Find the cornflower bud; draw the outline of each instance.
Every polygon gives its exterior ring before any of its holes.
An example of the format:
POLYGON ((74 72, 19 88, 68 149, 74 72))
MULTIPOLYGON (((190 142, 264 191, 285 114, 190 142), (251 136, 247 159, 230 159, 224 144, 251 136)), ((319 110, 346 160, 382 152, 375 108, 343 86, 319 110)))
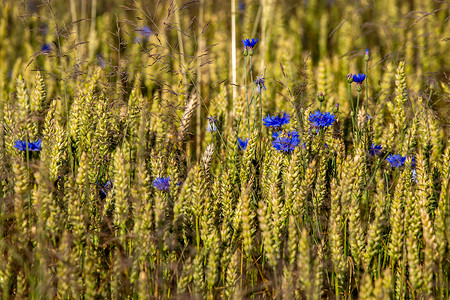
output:
POLYGON ((332 112, 335 114, 339 112, 339 104, 335 104, 337 105, 333 108, 332 112))
POLYGON ((253 55, 254 51, 253 52, 253 47, 255 46, 258 41, 258 39, 251 38, 253 39, 249 40, 251 39, 246 39, 242 40, 242 42, 244 46, 244 56, 250 55, 251 56, 253 55))
POLYGON ((369 49, 366 49, 364 59, 365 61, 369 61, 370 57, 369 53, 369 49))
POLYGON ((323 93, 321 92, 320 92, 317 97, 319 102, 323 102, 325 99, 325 97, 323 93))
POLYGON ((349 73, 347 76, 347 80, 350 85, 353 81, 353 77, 352 73, 349 73))

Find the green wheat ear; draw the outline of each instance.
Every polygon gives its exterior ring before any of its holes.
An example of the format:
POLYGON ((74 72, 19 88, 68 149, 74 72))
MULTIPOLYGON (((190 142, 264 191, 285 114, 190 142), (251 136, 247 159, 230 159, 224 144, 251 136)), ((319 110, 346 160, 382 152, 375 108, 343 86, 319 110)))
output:
POLYGON ((341 214, 341 206, 340 201, 342 188, 337 185, 336 178, 332 182, 331 189, 332 193, 331 198, 331 207, 329 225, 329 238, 331 250, 331 260, 335 274, 337 283, 337 286, 335 286, 336 291, 339 291, 339 284, 342 286, 347 266, 346 266, 344 254, 344 243, 342 234, 341 227, 344 221, 341 214))
POLYGON ((401 61, 397 67, 397 71, 395 77, 395 97, 396 95, 395 101, 394 116, 394 121, 398 131, 400 132, 404 129, 405 117, 405 111, 404 104, 408 99, 408 95, 406 81, 405 66, 405 62, 401 61))
POLYGON ((300 235, 298 247, 299 255, 297 263, 298 277, 298 285, 301 291, 305 294, 311 296, 314 294, 313 285, 313 279, 314 273, 313 264, 313 260, 311 257, 309 242, 308 234, 306 229, 302 229, 300 235))
POLYGON ((30 108, 32 112, 40 112, 46 100, 46 89, 44 79, 40 71, 36 73, 35 83, 35 87, 31 96, 30 103, 30 108))
POLYGON ((15 225, 16 233, 15 238, 21 245, 25 246, 28 240, 29 223, 31 220, 29 219, 30 215, 27 210, 31 210, 30 203, 28 199, 28 195, 30 187, 29 180, 29 173, 25 164, 21 161, 17 161, 13 163, 12 168, 14 179, 13 193, 14 201, 14 205, 13 216, 15 225))
MULTIPOLYGON (((442 183, 438 206, 435 217, 436 242, 437 242, 439 257, 439 264, 443 264, 443 260, 448 252, 448 238, 450 238, 448 235, 448 230, 446 233, 446 229, 449 224, 449 210, 448 206, 449 202, 449 179, 446 180, 444 179, 442 183)), ((443 178, 450 178, 450 148, 447 148, 443 156, 442 168, 441 174, 443 178)))
POLYGON ((405 189, 406 181, 409 176, 406 171, 401 172, 399 180, 395 189, 394 195, 391 206, 390 217, 391 231, 389 247, 389 255, 393 264, 398 263, 400 264, 403 254, 404 240, 405 232, 404 221, 404 217, 405 189))
POLYGON ((126 243, 127 237, 126 237, 128 230, 127 222, 130 217, 129 215, 130 205, 128 196, 130 191, 129 181, 127 169, 127 164, 124 158, 123 152, 121 148, 118 148, 114 156, 114 184, 112 192, 114 196, 114 213, 113 222, 116 227, 116 235, 119 239, 121 246, 125 249, 127 249, 127 245, 126 243))
POLYGON ((387 218, 387 213, 386 209, 387 205, 387 196, 386 194, 381 171, 377 171, 376 176, 377 186, 373 201, 374 217, 368 227, 367 235, 366 239, 367 243, 364 256, 364 265, 366 270, 369 270, 371 267, 372 261, 380 252, 382 245, 383 231, 385 230, 387 218))

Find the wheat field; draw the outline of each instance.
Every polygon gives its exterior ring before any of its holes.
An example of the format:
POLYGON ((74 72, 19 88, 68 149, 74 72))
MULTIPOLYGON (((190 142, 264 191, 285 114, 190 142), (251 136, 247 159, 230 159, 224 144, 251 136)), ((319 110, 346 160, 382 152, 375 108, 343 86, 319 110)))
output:
POLYGON ((232 0, 228 1, 84 0, 4 0, 0 6, 0 296, 5 299, 450 299, 450 217, 449 213, 450 147, 449 142, 450 110, 450 2, 433 0, 346 0, 232 0))

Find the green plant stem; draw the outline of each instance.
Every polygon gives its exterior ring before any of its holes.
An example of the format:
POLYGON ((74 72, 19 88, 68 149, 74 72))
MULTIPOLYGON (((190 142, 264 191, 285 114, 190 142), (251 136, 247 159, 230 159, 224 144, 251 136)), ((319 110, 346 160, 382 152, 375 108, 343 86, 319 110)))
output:
POLYGON ((346 216, 346 219, 344 221, 344 257, 347 257, 347 222, 348 216, 346 216))
POLYGON ((366 83, 366 98, 364 103, 365 111, 365 116, 367 116, 367 107, 369 98, 368 95, 368 59, 366 62, 366 81, 365 79, 366 83))
MULTIPOLYGON (((249 55, 249 63, 250 75, 252 90, 251 100, 254 101, 254 85, 252 73, 252 57, 253 56, 249 55)), ((250 124, 249 126, 249 139, 250 137, 250 124)))
POLYGON ((427 102, 429 102, 427 104, 429 105, 433 92, 433 89, 430 89, 430 91, 427 102))
MULTIPOLYGON (((262 99, 261 101, 262 95, 262 90, 260 94, 259 92, 258 98, 260 106, 260 112, 259 116, 260 120, 259 136, 258 140, 259 146, 259 154, 257 157, 261 158, 262 156, 262 125, 263 127, 262 120, 262 99)), ((256 100, 255 102, 255 114, 256 116, 256 100)), ((256 127, 256 122, 257 118, 255 117, 255 129, 256 127)))
MULTIPOLYGON (((356 110, 358 110, 359 105, 360 95, 361 92, 359 90, 357 94, 357 99, 356 110)), ((358 142, 360 141, 361 135, 360 130, 358 125, 357 126, 357 130, 358 142)), ((355 111, 354 113, 355 123, 358 124, 357 122, 357 111, 355 111)))
POLYGON ((247 113, 248 131, 248 136, 250 139, 250 132, 251 134, 250 127, 250 122, 249 124, 250 117, 249 108, 248 91, 247 73, 247 56, 245 56, 244 59, 244 72, 245 90, 245 95, 247 107, 247 113))
POLYGON ((339 290, 338 279, 337 274, 334 275, 335 279, 334 277, 335 281, 334 279, 335 283, 335 289, 336 299, 339 300, 340 298, 339 290))
MULTIPOLYGON (((254 121, 253 128, 256 129, 257 127, 257 114, 258 116, 257 109, 257 102, 259 102, 255 99, 254 101, 252 98, 252 100, 254 103, 254 121)), ((258 93, 256 97, 259 98, 260 98, 261 94, 262 93, 258 93)))
MULTIPOLYGON (((259 142, 260 158, 262 158, 262 137, 263 121, 263 117, 262 108, 263 110, 262 101, 262 89, 260 94, 259 92, 259 96, 260 114, 259 116, 260 120, 260 127, 259 136, 260 134, 259 142)), ((266 69, 265 67, 264 69, 263 75, 263 79, 265 77, 266 69)))
POLYGON ((252 71, 252 56, 249 56, 250 64, 249 63, 250 71, 250 76, 252 84, 252 96, 253 98, 254 90, 253 78, 252 71))
POLYGON ((197 253, 200 253, 200 243, 199 226, 199 219, 200 218, 196 217, 196 235, 197 249, 197 253))
POLYGON ((349 87, 348 91, 349 89, 349 94, 351 102, 351 106, 353 114, 352 119, 352 134, 354 134, 355 130, 355 111, 353 99, 351 88, 351 83, 349 83, 349 87))
POLYGON ((243 275, 243 264, 244 258, 243 245, 241 242, 241 249, 240 266, 240 288, 242 291, 243 275))
MULTIPOLYGON (((29 136, 27 133, 26 140, 26 156, 28 175, 28 180, 32 179, 31 178, 30 160, 29 155, 30 155, 29 150, 29 136)), ((31 227, 31 194, 29 190, 27 195, 29 204, 28 210, 29 216, 29 224, 31 227)))

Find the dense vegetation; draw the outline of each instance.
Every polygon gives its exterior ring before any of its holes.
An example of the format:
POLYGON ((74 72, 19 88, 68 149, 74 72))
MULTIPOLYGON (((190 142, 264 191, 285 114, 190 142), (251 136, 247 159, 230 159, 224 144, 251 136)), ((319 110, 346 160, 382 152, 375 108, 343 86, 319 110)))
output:
POLYGON ((3 298, 63 299, 238 298, 448 299, 450 287, 449 210, 450 150, 449 142, 450 82, 448 76, 450 16, 449 2, 414 0, 343 1, 294 0, 226 1, 115 1, 111 0, 9 1, 0 3, 0 292, 3 298))

